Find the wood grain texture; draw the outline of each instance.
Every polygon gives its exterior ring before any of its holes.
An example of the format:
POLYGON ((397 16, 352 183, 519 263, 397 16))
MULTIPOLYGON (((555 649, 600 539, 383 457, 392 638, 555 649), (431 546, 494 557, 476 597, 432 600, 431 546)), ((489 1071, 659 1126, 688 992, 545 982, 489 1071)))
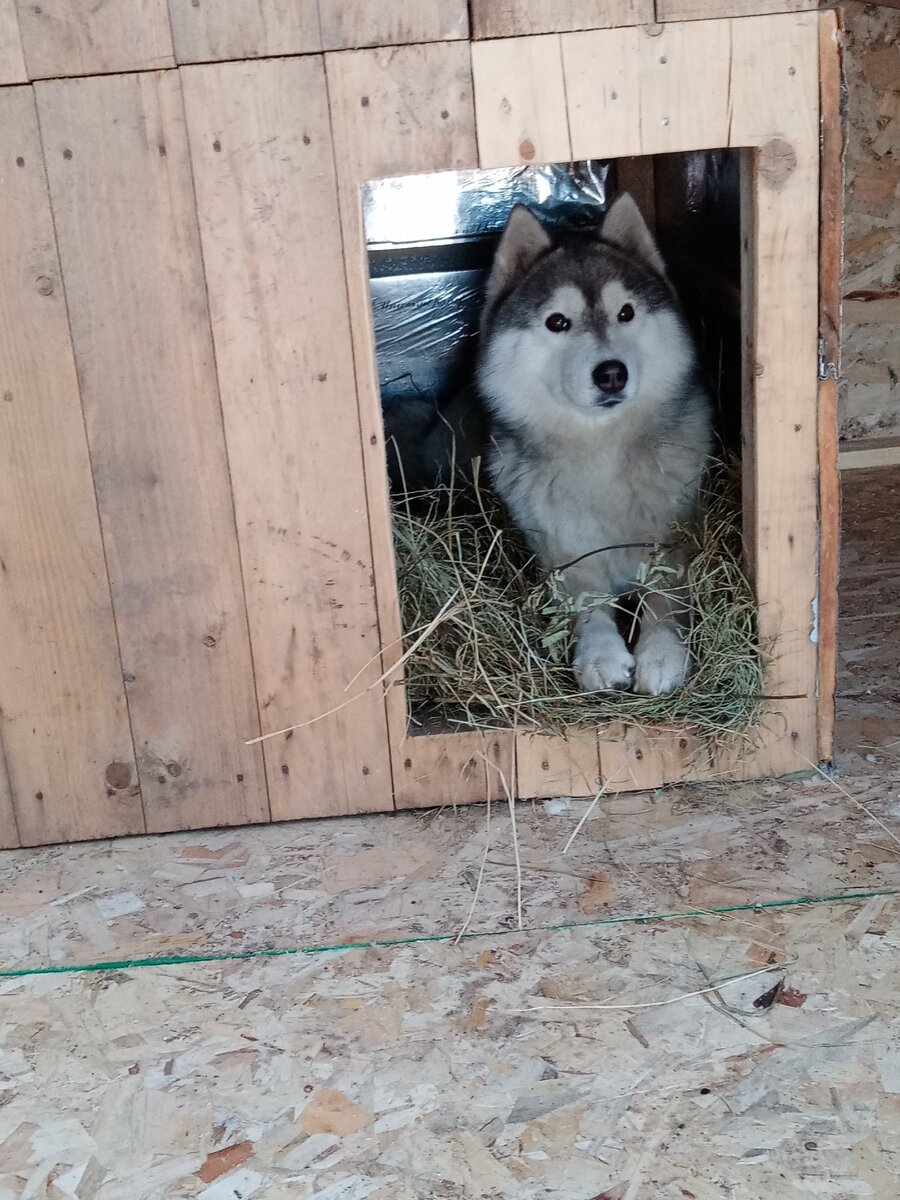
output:
POLYGON ((468 37, 469 26, 467 0, 317 0, 323 50, 334 50, 464 39, 468 37))
POLYGON ((15 0, 0 0, 0 85, 12 84, 27 81, 27 76, 15 0))
POLYGON ((471 48, 479 158, 479 165, 484 169, 542 162, 566 162, 571 156, 560 40, 558 35, 541 36, 473 43, 471 48))
POLYGON ((582 158, 646 155, 729 145, 729 92, 732 28, 729 21, 710 21, 698 26, 680 24, 562 35, 562 43, 573 157, 582 158))
POLYGON ((273 819, 393 808, 384 701, 380 685, 378 629, 353 365, 348 353, 350 330, 324 70, 321 57, 184 68, 183 80, 202 241, 262 723, 266 731, 312 720, 316 723, 264 743, 273 819))
POLYGON ((0 844, 32 844, 140 832, 144 827, 109 588, 32 89, 0 90, 0 187, 4 220, 0 221, 0 627, 3 647, 0 665, 0 736, 6 756, 0 767, 0 844), (11 796, 3 797, 7 772, 11 796))
POLYGON ((409 736, 397 745, 394 757, 395 802, 397 809, 444 806, 506 799, 506 786, 515 796, 515 744, 511 734, 501 731, 490 734, 466 732, 409 736))
POLYGON ((321 49, 317 0, 198 0, 168 0, 176 58, 179 63, 206 62, 276 55, 311 53, 321 49))
POLYGON ((106 547, 148 829, 194 828, 267 819, 268 809, 261 749, 244 745, 259 729, 248 633, 178 75, 172 72, 43 83, 36 90, 94 475, 106 547))
POLYGON ((820 177, 820 330, 822 357, 818 412, 819 516, 820 521, 818 631, 818 760, 830 762, 833 752, 837 666, 838 588, 841 521, 838 458, 838 378, 840 373, 841 325, 841 276, 843 252, 844 134, 841 113, 842 69, 842 22, 840 13, 829 12, 819 15, 819 82, 822 135, 820 177))
POLYGON ((771 15, 810 10, 818 8, 818 0, 656 0, 656 20, 661 22, 737 18, 758 15, 771 15))
POLYGON ((472 35, 474 39, 511 37, 653 23, 654 19, 654 0, 471 0, 472 18, 472 35))
POLYGON ((808 696, 814 704, 818 647, 812 639, 817 586, 818 500, 817 488, 818 192, 818 18, 815 13, 795 16, 745 19, 732 64, 732 142, 757 147, 745 179, 747 209, 742 220, 746 253, 744 281, 745 378, 745 438, 752 435, 752 460, 745 465, 745 506, 752 515, 752 528, 748 528, 763 642, 775 639, 774 657, 767 674, 766 693, 772 696, 808 696))
POLYGON ((34 79, 162 68, 175 64, 166 0, 113 0, 105 3, 94 0, 42 0, 39 5, 30 0, 16 0, 28 77, 34 79))
POLYGON ((600 757, 596 730, 572 730, 565 736, 518 733, 516 740, 516 795, 522 799, 561 796, 594 796, 600 784, 600 757))
POLYGON ((640 46, 645 34, 638 29, 625 28, 564 36, 561 40, 572 154, 576 159, 633 157, 642 154, 640 46))
POLYGON ((710 768, 709 757, 706 747, 683 729, 675 727, 642 728, 613 723, 600 729, 599 744, 603 783, 606 790, 612 792, 655 789, 674 783, 706 778, 710 768))
MULTIPOLYGON (((368 266, 359 189, 364 180, 477 166, 473 100, 468 44, 450 42, 383 50, 366 50, 327 54, 326 63, 339 192, 368 503, 382 651, 382 670, 392 671, 402 654, 402 635, 394 561, 380 397, 372 326, 368 266)), ((405 693, 397 677, 388 693, 387 708, 395 786, 403 805, 429 804, 434 793, 456 789, 461 767, 482 749, 480 734, 455 735, 443 760, 435 738, 408 737, 405 693), (435 773, 435 764, 445 763, 445 774, 435 773)), ((511 733, 500 737, 511 762, 511 733)))

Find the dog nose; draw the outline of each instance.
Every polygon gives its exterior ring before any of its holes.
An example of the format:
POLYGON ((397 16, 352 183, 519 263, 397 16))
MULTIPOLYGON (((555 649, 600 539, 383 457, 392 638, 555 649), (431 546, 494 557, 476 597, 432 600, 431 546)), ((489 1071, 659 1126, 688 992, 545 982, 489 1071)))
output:
POLYGON ((628 379, 628 372, 624 363, 618 360, 607 360, 597 364, 592 373, 592 378, 596 386, 604 393, 608 395, 616 395, 624 389, 628 379))

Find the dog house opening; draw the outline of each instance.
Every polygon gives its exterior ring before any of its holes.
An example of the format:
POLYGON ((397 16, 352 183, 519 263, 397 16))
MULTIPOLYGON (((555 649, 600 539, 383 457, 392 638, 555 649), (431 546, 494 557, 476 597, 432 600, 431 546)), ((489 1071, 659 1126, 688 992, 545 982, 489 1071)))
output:
POLYGON ((739 457, 741 436, 740 153, 729 149, 644 158, 452 172, 370 181, 362 193, 400 601, 408 655, 404 669, 411 733, 475 727, 557 729, 619 718, 740 726, 762 684, 751 595, 741 570, 739 457))

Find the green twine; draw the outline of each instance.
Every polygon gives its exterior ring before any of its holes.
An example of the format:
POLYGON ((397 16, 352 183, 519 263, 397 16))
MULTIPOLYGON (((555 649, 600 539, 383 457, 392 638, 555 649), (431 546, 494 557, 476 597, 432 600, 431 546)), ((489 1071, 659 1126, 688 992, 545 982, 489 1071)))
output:
POLYGON ((853 902, 898 894, 900 888, 881 891, 856 892, 820 897, 807 897, 742 904, 715 908, 632 916, 611 917, 533 927, 467 932, 460 938, 458 934, 441 934, 302 947, 273 948, 209 955, 173 955, 103 962, 0 970, 0 978, 12 978, 92 972, 101 972, 163 966, 204 964, 290 956, 301 956, 380 948, 391 948, 430 943, 434 944, 489 937, 500 937, 616 925, 642 924, 679 919, 815 905, 853 902))

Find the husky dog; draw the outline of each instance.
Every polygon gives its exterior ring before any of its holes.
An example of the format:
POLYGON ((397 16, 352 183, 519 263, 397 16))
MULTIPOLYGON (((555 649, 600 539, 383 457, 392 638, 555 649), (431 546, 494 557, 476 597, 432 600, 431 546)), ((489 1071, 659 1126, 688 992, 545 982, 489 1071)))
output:
MULTIPOLYGON (((631 196, 623 193, 611 207, 598 238, 569 237, 556 244, 526 207, 515 207, 499 244, 488 286, 482 326, 478 383, 490 422, 489 472, 494 486, 546 569, 562 568, 563 586, 573 598, 587 593, 625 595, 639 590, 638 569, 648 556, 647 544, 671 542, 673 524, 693 515, 702 473, 712 446, 711 411, 697 355, 654 240, 631 196)), ((597 604, 579 615, 573 667, 583 690, 629 689, 649 695, 667 694, 684 684, 691 666, 676 604, 650 592, 642 598, 640 630, 633 655, 617 627, 614 609, 597 604)))

